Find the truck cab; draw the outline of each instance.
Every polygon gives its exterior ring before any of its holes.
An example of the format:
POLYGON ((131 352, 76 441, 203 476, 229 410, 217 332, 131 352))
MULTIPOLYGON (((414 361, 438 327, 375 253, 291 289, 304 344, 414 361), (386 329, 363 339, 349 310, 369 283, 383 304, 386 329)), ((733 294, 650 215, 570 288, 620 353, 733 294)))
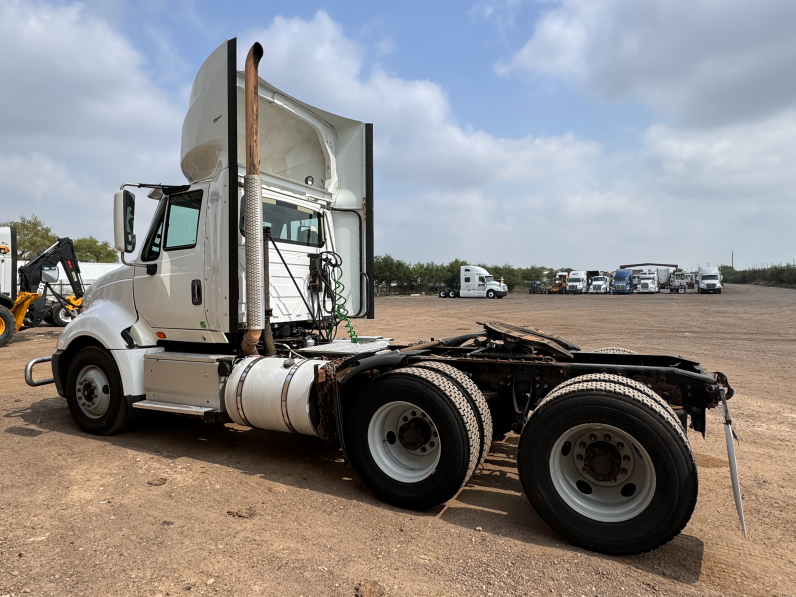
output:
POLYGON ((617 269, 614 274, 612 294, 631 294, 633 285, 632 275, 632 271, 628 269, 617 269))
POLYGON ((700 294, 721 294, 723 288, 721 273, 718 267, 700 267, 698 273, 697 280, 698 290, 700 294))
POLYGON ((591 294, 605 294, 611 292, 611 283, 610 276, 602 274, 592 277, 588 292, 591 294))
POLYGON ((549 291, 545 287, 543 282, 539 280, 534 280, 529 282, 529 294, 545 294, 549 291))
POLYGON ((567 281, 567 285, 565 289, 565 294, 585 294, 588 290, 589 279, 587 271, 580 270, 570 271, 567 281))
POLYGON ((637 292, 647 294, 652 293, 652 294, 660 292, 657 274, 654 270, 648 270, 639 275, 639 280, 637 288, 637 292))
POLYGON ((460 267, 460 285, 459 296, 463 298, 504 298, 508 293, 507 286, 495 280, 493 276, 485 269, 477 266, 468 265, 460 267))

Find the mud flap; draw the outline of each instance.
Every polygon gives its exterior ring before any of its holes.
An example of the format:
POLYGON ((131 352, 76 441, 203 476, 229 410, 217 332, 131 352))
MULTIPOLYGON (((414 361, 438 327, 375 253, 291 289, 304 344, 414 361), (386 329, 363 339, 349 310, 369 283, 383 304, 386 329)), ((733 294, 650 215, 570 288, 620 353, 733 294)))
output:
POLYGON ((744 515, 735 453, 733 439, 738 439, 732 428, 732 423, 726 399, 722 389, 722 400, 724 419, 725 432, 730 470, 735 504, 736 508, 741 524, 744 537, 747 538, 747 530, 744 515))

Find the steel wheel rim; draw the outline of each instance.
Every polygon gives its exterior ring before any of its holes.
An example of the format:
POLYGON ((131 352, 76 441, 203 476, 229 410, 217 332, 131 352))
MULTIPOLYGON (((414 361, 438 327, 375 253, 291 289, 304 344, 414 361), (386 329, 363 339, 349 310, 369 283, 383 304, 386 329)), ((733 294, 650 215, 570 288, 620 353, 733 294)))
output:
POLYGON ((654 466, 646 450, 633 436, 614 426, 603 424, 583 424, 572 428, 563 433, 553 446, 549 462, 551 478, 556 491, 566 504, 581 515, 599 522, 616 523, 632 519, 642 513, 650 503, 655 493, 656 479, 654 466), (618 468, 616 462, 616 456, 620 457, 618 468))
POLYGON ((108 410, 110 403, 110 389, 108 380, 103 371, 95 365, 90 365, 82 368, 77 378, 75 389, 78 404, 82 412, 89 418, 96 419, 101 418, 108 410))
POLYGON ((394 480, 405 483, 414 483, 422 481, 434 473, 440 460, 441 448, 436 426, 430 417, 420 408, 408 402, 397 401, 385 404, 374 413, 369 424, 367 437, 370 454, 380 470, 394 480), (407 442, 414 439, 414 443, 407 442))

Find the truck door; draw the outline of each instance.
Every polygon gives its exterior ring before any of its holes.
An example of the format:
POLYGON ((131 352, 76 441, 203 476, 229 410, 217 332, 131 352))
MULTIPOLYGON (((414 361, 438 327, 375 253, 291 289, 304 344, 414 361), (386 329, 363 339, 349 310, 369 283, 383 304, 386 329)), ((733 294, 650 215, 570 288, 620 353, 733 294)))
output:
POLYGON ((475 291, 473 295, 481 298, 486 297, 487 288, 486 290, 486 280, 484 275, 479 275, 476 277, 477 285, 475 291))
POLYGON ((208 329, 204 297, 205 292, 204 259, 204 212, 202 208, 208 185, 202 185, 185 192, 162 199, 138 259, 135 264, 134 295, 136 307, 140 315, 155 329, 208 329))

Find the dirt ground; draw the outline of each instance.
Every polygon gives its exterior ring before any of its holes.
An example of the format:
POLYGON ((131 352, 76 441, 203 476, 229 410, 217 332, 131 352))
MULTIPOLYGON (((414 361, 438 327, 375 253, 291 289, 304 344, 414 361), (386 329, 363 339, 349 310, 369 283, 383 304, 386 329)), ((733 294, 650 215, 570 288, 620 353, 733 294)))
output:
POLYGON ((684 354, 728 375, 736 393, 730 404, 740 443, 737 449, 749 538, 743 539, 734 508, 720 412, 709 412, 707 438, 689 434, 699 467, 700 493, 695 514, 683 533, 665 547, 638 557, 606 557, 568 545, 538 518, 524 496, 515 471, 516 435, 494 445, 486 465, 448 506, 426 514, 404 511, 378 502, 336 450, 315 439, 154 415, 115 437, 93 437, 79 432, 53 385, 30 389, 22 379, 26 361, 53 352, 59 330, 45 327, 21 332, 0 354, 0 595, 228 595, 353 596, 360 581, 377 581, 388 596, 543 595, 585 596, 690 595, 796 595, 796 479, 793 462, 796 445, 796 291, 731 285, 721 296, 579 296, 515 295, 499 301, 414 297, 378 299, 375 321, 355 321, 359 334, 381 334, 403 340, 450 336, 479 329, 475 322, 493 319, 531 324, 560 335, 588 349, 619 345, 639 351, 684 354))

